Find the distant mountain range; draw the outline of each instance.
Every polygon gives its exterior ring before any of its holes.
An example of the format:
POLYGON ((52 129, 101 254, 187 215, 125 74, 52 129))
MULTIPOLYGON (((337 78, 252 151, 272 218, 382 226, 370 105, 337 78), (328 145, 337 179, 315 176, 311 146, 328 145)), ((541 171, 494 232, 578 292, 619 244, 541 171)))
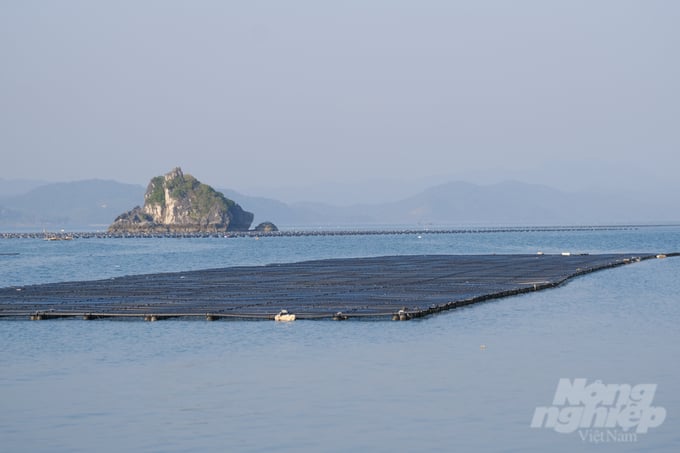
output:
POLYGON ((23 194, 31 190, 50 183, 46 181, 18 179, 16 180, 7 180, 0 178, 0 198, 14 196, 23 194))
POLYGON ((0 226, 6 229, 13 227, 18 228, 43 228, 48 229, 76 227, 94 229, 106 228, 120 214, 143 202, 144 187, 112 181, 94 180, 85 180, 74 182, 45 184, 18 195, 0 197, 0 226))
MULTIPOLYGON (((680 222, 680 204, 676 201, 655 201, 631 191, 618 190, 608 193, 591 191, 575 193, 565 192, 541 185, 511 182, 488 185, 480 185, 464 182, 452 182, 434 186, 408 197, 390 202, 341 206, 306 202, 286 203, 272 198, 249 196, 230 189, 217 189, 255 215, 254 223, 269 220, 280 226, 380 225, 557 225, 668 222, 680 222)), ((12 185, 11 180, 0 183, 0 227, 6 230, 14 228, 51 229, 105 229, 120 214, 143 202, 145 187, 112 181, 89 180, 65 183, 53 183, 34 186, 30 184, 12 185), (20 186, 25 188, 24 193, 18 193, 20 186)))

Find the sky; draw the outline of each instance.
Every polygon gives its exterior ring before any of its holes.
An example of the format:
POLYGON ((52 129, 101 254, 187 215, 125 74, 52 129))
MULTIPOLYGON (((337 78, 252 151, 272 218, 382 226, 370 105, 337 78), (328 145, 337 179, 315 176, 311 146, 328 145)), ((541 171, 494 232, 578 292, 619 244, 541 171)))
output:
POLYGON ((428 181, 461 180, 486 183, 517 180, 568 189, 636 182, 640 186, 678 188, 675 176, 680 165, 680 2, 651 0, 545 1, 351 1, 204 1, 18 1, 0 0, 0 178, 63 181, 98 178, 141 184, 178 166, 208 184, 253 193, 323 184, 364 184, 368 191, 386 182, 426 185, 428 181))

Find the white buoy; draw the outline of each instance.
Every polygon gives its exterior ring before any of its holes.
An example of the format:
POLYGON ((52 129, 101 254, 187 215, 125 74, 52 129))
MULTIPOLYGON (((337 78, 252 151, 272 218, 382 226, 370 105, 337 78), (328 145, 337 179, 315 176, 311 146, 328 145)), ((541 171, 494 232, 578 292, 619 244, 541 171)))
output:
POLYGON ((294 314, 288 313, 288 311, 284 309, 279 312, 279 313, 275 315, 274 320, 277 321, 282 322, 286 322, 295 321, 296 319, 296 315, 294 314))
POLYGON ((403 321, 410 320, 412 316, 405 309, 401 309, 397 312, 396 316, 398 320, 403 321))

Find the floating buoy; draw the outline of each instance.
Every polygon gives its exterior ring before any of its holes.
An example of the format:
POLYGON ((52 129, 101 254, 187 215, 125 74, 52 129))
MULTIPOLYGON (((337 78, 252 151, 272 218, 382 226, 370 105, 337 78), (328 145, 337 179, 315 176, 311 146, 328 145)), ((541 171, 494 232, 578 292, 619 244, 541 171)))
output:
POLYGON ((408 312, 407 313, 405 307, 404 309, 400 309, 397 313, 393 315, 392 319, 395 320, 403 321, 410 320, 412 316, 408 312))
POLYGON ((296 319, 296 315, 294 314, 288 313, 288 311, 284 309, 279 312, 279 313, 275 315, 274 320, 277 321, 282 322, 286 322, 295 321, 296 319))
POLYGON ((333 317, 333 320, 339 321, 340 320, 347 320, 348 318, 349 317, 341 312, 337 312, 333 317))

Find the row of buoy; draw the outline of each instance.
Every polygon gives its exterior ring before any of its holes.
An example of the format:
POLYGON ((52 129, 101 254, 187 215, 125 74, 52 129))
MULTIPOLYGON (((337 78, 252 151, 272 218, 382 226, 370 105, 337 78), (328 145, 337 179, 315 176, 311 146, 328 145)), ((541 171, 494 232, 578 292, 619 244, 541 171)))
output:
MULTIPOLYGON (((295 321, 297 318, 295 314, 289 312, 285 309, 282 310, 274 316, 274 321, 281 322, 288 322, 295 321)), ((395 313, 392 318, 394 320, 404 321, 412 319, 413 315, 404 308, 395 313)), ((332 319, 336 321, 340 321, 349 319, 349 316, 340 311, 333 315, 332 319)), ((216 319, 216 317, 210 314, 206 314, 206 318, 208 321, 212 321, 216 319)))
MULTIPOLYGON (((294 313, 289 313, 287 309, 283 309, 273 317, 276 322, 288 322, 295 321, 297 317, 294 313)), ((403 321, 412 319, 413 315, 414 314, 407 312, 405 308, 400 310, 392 316, 392 320, 403 321)), ((142 318, 147 322, 155 322, 164 319, 163 317, 153 314, 147 314, 142 318)), ((349 319, 349 316, 339 311, 333 315, 332 319, 338 321, 349 319)), ((30 320, 41 320, 45 319, 45 314, 37 312, 30 316, 30 320)), ((206 321, 214 321, 220 317, 206 312, 206 321)), ((89 313, 84 313, 82 319, 85 320, 91 320, 97 317, 89 313)))
MULTIPOLYGON (((285 322, 295 321, 298 317, 284 309, 274 316, 274 321, 285 322)), ((52 315, 42 312, 36 312, 30 315, 30 320, 35 321, 58 317, 71 317, 76 315, 52 315)), ((147 322, 154 322, 168 318, 168 316, 164 316, 152 314, 143 315, 143 320, 147 322)), ((331 316, 333 320, 346 320, 350 317, 340 311, 331 316)), ((101 315, 95 315, 91 313, 82 313, 82 320, 91 320, 101 318, 101 315)), ((221 316, 209 313, 206 313, 205 318, 208 321, 217 321, 221 316)))
MULTIPOLYGON (((268 232, 249 230, 249 231, 174 233, 154 232, 156 233, 94 232, 53 233, 57 238, 82 239, 140 238, 223 238, 256 237, 293 237, 316 236, 379 235, 409 235, 414 234, 421 238, 426 234, 515 233, 553 232, 592 231, 617 231, 638 229, 637 225, 623 225, 619 226, 565 226, 543 227, 518 227, 484 228, 433 229, 373 230, 289 230, 268 232)), ((0 239, 41 239, 45 237, 45 233, 31 232, 26 233, 15 232, 11 233, 0 233, 0 239)))

